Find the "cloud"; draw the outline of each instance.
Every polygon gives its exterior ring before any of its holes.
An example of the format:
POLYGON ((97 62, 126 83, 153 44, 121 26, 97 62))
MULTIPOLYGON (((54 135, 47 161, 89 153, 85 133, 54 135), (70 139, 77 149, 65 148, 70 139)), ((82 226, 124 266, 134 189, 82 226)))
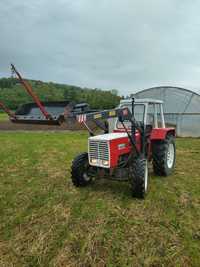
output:
POLYGON ((185 87, 200 92, 200 60, 199 47, 200 37, 199 33, 200 27, 199 10, 200 2, 195 0, 192 4, 185 0, 181 1, 175 0, 103 0, 99 1, 89 0, 63 1, 65 0, 51 1, 44 0, 36 1, 22 1, 1 0, 0 5, 0 32, 1 36, 0 49, 0 70, 2 76, 9 76, 8 68, 9 62, 14 62, 19 70, 28 78, 79 85, 85 87, 109 89, 116 88, 120 94, 128 94, 140 89, 151 87, 157 85, 172 85, 185 87))

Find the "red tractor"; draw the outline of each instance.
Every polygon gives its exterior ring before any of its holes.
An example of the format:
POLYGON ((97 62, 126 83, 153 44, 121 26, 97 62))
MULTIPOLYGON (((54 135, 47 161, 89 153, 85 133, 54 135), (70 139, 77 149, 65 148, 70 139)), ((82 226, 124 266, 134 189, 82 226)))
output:
POLYGON ((12 64, 12 70, 17 76, 19 80, 34 100, 36 104, 25 104, 22 109, 15 113, 11 112, 4 104, 0 102, 0 108, 4 109, 9 116, 12 122, 42 124, 60 124, 70 119, 75 119, 84 124, 90 134, 88 141, 88 152, 82 153, 75 158, 72 164, 71 176, 73 184, 78 187, 90 184, 94 177, 100 177, 118 180, 129 180, 131 185, 132 195, 139 198, 144 198, 148 188, 148 163, 152 160, 154 173, 157 175, 165 176, 170 175, 174 168, 176 155, 175 146, 175 128, 166 128, 164 120, 162 101, 150 99, 142 99, 138 100, 132 99, 122 100, 118 109, 106 110, 99 112, 92 112, 85 104, 77 105, 76 108, 69 106, 65 111, 64 107, 66 103, 56 102, 42 103, 26 80, 24 80, 12 64), (94 134, 87 123, 88 121, 92 121, 98 126, 104 130, 104 134, 94 136, 94 134), (107 119, 115 117, 115 126, 113 132, 109 133, 107 119), (49 113, 48 110, 50 107, 53 112, 49 113), (30 115, 33 108, 34 114, 30 115))
POLYGON ((73 184, 78 187, 89 185, 95 177, 109 178, 122 181, 126 180, 130 181, 132 196, 139 198, 144 198, 148 188, 148 164, 152 161, 154 173, 160 176, 167 176, 171 174, 174 168, 176 155, 175 140, 175 128, 166 128, 164 120, 162 101, 150 99, 141 99, 137 100, 131 99, 121 101, 119 108, 111 110, 80 115, 77 116, 77 120, 86 126, 90 134, 88 141, 88 152, 81 153, 73 161, 71 169, 71 176, 73 184), (97 123, 104 130, 104 134, 94 136, 92 130, 88 127, 87 122, 92 120, 97 123), (108 133, 108 125, 100 123, 99 119, 107 119, 110 118, 115 118, 115 126, 112 133, 108 133))

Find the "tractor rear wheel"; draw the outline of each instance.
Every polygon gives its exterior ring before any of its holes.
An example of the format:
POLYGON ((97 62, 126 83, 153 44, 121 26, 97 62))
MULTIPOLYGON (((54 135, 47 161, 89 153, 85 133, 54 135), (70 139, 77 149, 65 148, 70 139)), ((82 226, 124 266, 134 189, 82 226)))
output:
POLYGON ((133 163, 131 167, 131 181, 132 193, 133 197, 142 198, 144 198, 148 188, 148 169, 147 158, 146 160, 143 156, 139 156, 141 157, 136 158, 133 163))
POLYGON ((162 141, 158 141, 154 143, 152 147, 153 159, 153 169, 155 174, 161 176, 167 176, 171 174, 173 170, 175 165, 176 155, 176 150, 174 136, 172 135, 167 135, 166 139, 162 141))
POLYGON ((73 160, 71 170, 71 177, 73 184, 77 187, 81 187, 86 186, 91 183, 92 179, 90 175, 89 177, 89 167, 88 154, 89 153, 85 152, 79 155, 73 160))

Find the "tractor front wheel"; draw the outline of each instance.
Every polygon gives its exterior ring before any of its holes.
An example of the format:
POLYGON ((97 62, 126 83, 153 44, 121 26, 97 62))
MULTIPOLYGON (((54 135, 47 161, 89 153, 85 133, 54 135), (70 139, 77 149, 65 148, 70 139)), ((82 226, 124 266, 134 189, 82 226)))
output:
POLYGON ((71 177, 73 184, 77 187, 81 187, 86 186, 91 183, 92 179, 90 175, 89 174, 89 167, 90 169, 88 158, 88 154, 89 153, 85 152, 79 155, 73 160, 71 170, 71 177))
POLYGON ((132 193, 133 197, 142 198, 144 198, 148 188, 148 169, 147 158, 146 160, 143 156, 139 156, 141 157, 136 158, 132 164, 131 169, 131 181, 132 193))

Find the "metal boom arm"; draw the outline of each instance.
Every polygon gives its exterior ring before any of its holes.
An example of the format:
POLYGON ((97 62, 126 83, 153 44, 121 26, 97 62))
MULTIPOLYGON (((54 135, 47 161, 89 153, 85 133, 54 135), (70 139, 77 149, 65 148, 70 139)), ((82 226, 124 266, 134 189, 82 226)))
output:
POLYGON ((88 130, 91 135, 93 135, 92 131, 89 128, 86 123, 88 121, 93 121, 102 119, 106 119, 118 117, 120 122, 121 122, 125 130, 132 145, 135 149, 138 154, 138 152, 133 132, 133 129, 136 129, 143 133, 143 129, 142 129, 141 125, 139 125, 128 108, 126 107, 124 108, 120 108, 108 110, 106 110, 99 112, 90 113, 77 115, 76 118, 78 122, 84 124, 88 130), (126 127, 124 123, 125 120, 127 120, 131 122, 131 135, 130 133, 126 127))
POLYGON ((93 120, 106 119, 113 118, 117 117, 122 120, 129 120, 129 122, 132 118, 132 115, 128 108, 118 108, 116 109, 106 110, 98 112, 89 113, 77 115, 76 118, 79 123, 81 123, 93 120))
POLYGON ((14 113, 1 102, 0 103, 0 108, 4 110, 8 115, 10 117, 15 118, 16 116, 14 113))
POLYGON ((51 121, 52 117, 48 112, 47 112, 45 108, 42 104, 38 97, 33 91, 31 87, 22 77, 19 72, 18 72, 13 64, 11 64, 11 68, 12 70, 17 76, 19 80, 29 94, 33 99, 41 111, 43 115, 44 115, 46 119, 50 119, 51 121))

